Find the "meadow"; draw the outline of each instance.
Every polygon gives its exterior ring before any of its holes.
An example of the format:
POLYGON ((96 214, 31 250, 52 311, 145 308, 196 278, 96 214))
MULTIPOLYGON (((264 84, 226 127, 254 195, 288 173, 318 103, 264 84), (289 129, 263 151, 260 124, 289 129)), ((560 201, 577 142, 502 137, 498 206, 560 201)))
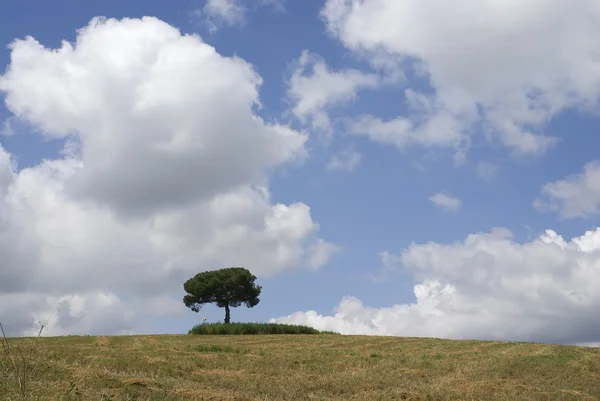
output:
POLYGON ((14 366, 6 354, 0 358, 0 400, 30 399, 35 400, 270 400, 276 401, 293 400, 600 400, 600 349, 569 346, 523 343, 442 340, 436 339, 360 336, 346 336, 330 334, 220 335, 189 335, 77 336, 7 339, 16 367, 21 368, 21 354, 31 362, 24 393, 20 391, 14 366))

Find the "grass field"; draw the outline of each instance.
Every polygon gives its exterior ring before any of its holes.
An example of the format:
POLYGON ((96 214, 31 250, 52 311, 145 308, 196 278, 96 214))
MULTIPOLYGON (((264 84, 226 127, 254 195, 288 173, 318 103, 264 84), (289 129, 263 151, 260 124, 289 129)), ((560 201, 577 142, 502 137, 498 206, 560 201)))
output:
MULTIPOLYGON (((600 349, 537 344, 329 335, 315 335, 270 335, 244 336, 176 335, 109 337, 64 337, 33 339, 11 339, 12 349, 19 343, 25 352, 35 345, 31 358, 37 365, 28 384, 27 399, 76 400, 336 400, 600 400, 600 349)), ((15 377, 6 358, 0 358, 0 400, 20 400, 15 377)))

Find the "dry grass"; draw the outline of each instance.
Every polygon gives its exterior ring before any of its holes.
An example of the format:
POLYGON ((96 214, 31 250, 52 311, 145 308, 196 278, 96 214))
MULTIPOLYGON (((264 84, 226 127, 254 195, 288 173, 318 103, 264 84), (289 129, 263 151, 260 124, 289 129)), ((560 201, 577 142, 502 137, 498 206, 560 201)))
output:
MULTIPOLYGON (((37 366, 34 376, 30 378, 28 399, 61 400, 278 400, 588 400, 600 400, 600 349, 538 344, 328 335, 210 336, 173 335, 167 336, 95 337, 68 337, 33 339, 10 339, 28 350, 38 340, 33 357, 37 366)), ((0 359, 0 400, 19 400, 19 390, 7 361, 0 359)))

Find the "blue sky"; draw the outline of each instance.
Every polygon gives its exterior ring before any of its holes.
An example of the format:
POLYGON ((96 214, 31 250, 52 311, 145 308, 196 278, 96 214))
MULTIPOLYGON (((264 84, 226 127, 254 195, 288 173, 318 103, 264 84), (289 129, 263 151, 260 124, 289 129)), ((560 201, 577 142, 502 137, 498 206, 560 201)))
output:
MULTIPOLYGON (((10 201, 5 224, 35 236, 18 243, 39 248, 40 260, 30 261, 31 273, 58 284, 54 289, 0 284, 4 304, 21 296, 28 319, 15 319, 13 326, 26 333, 32 320, 43 317, 53 322, 56 334, 91 332, 184 332, 204 315, 211 321, 222 320, 223 311, 208 305, 198 315, 175 306, 183 295, 179 278, 232 261, 255 271, 263 288, 261 303, 253 309, 237 308, 232 313, 233 320, 267 321, 271 318, 349 333, 491 338, 587 343, 600 341, 600 327, 591 320, 600 298, 580 285, 600 281, 600 234, 595 232, 600 190, 600 169, 583 167, 598 159, 597 110, 600 87, 600 62, 590 55, 599 50, 594 43, 595 28, 582 23, 588 14, 600 20, 594 1, 583 1, 567 17, 568 1, 543 6, 542 16, 508 1, 501 12, 490 12, 490 1, 469 13, 442 13, 438 1, 425 1, 415 9, 401 7, 411 1, 234 1, 148 1, 85 3, 74 1, 7 1, 3 3, 0 18, 0 62, 6 71, 0 80, 4 100, 0 117, 6 123, 0 144, 17 163, 12 180, 1 193, 10 201), (119 164, 96 170, 90 166, 105 157, 95 124, 113 126, 103 112, 74 112, 76 102, 94 101, 68 93, 70 107, 44 89, 44 77, 56 79, 55 92, 67 84, 72 92, 80 86, 102 101, 124 99, 107 73, 105 92, 84 82, 68 83, 61 58, 51 69, 40 55, 20 63, 11 60, 10 42, 32 35, 47 51, 61 47, 61 40, 75 43, 77 32, 98 15, 116 19, 152 16, 185 34, 193 34, 227 60, 234 56, 246 61, 263 80, 257 91, 261 106, 243 109, 262 118, 265 124, 281 124, 306 137, 306 157, 296 163, 283 156, 255 167, 267 174, 258 181, 248 175, 243 185, 268 185, 271 205, 301 203, 309 206, 313 229, 286 242, 290 249, 302 249, 302 255, 268 267, 251 264, 282 246, 269 236, 269 248, 238 251, 234 243, 198 254, 162 254, 155 248, 147 250, 164 256, 164 263, 91 286, 63 267, 77 261, 99 277, 137 269, 130 260, 106 257, 114 265, 104 273, 97 257, 114 248, 88 244, 89 233, 71 244, 83 250, 71 256, 38 231, 50 224, 36 212, 22 219, 14 204, 36 208, 28 198, 56 192, 75 205, 94 205, 119 220, 119 234, 165 215, 163 209, 129 219, 128 211, 119 209, 119 188, 113 188, 111 179, 131 168, 156 194, 167 191, 152 172, 119 164), (28 192, 27 169, 39 169, 44 160, 69 160, 84 166, 43 193, 28 192), (416 302, 414 285, 434 282, 454 289, 452 301, 433 294, 416 302), (379 140, 376 123, 357 128, 362 115, 385 121, 402 119, 411 129, 392 128, 379 140), (310 251, 318 238, 335 248, 319 266, 310 267, 310 251), (137 289, 136 278, 166 269, 170 265, 168 279, 160 275, 147 291, 137 289), (327 166, 341 152, 360 158, 352 167, 332 169, 327 166), (77 139, 83 154, 66 156, 61 152, 68 137, 77 139), (428 99, 428 112, 410 106, 410 92, 428 99), (574 318, 573 330, 548 335, 568 316, 574 318), (553 45, 552 26, 559 21, 566 43, 553 45), (587 235, 595 250, 583 250, 569 239, 587 235), (540 239, 549 228, 564 238, 568 245, 540 239), (157 316, 143 312, 144 300, 155 307, 173 305, 157 316), (325 68, 330 75, 319 84, 315 64, 325 68), (511 230, 513 237, 489 234, 497 226, 511 230), (95 322, 116 315, 122 322, 114 325, 95 322), (582 291, 580 304, 563 294, 582 291), (483 25, 464 20, 469 15, 480 15, 483 25), (554 145, 545 146, 541 136, 556 137, 554 145), (98 293, 112 300, 110 313, 98 293), (426 131, 420 129, 439 118, 441 123, 426 131), (546 266, 548 255, 555 255, 556 266, 546 266), (549 316, 545 306, 554 304, 556 313, 549 316), (311 54, 302 70, 301 54, 311 54), (303 113, 297 106, 305 101, 309 108, 303 113), (481 279, 473 280, 478 271, 486 272, 481 279), (327 125, 314 122, 326 115, 327 125)), ((189 112, 209 115, 191 130, 192 137, 219 136, 225 145, 242 139, 246 125, 227 126, 229 118, 210 120, 211 115, 236 112, 236 90, 214 93, 215 102, 203 101, 189 112)), ((136 121, 113 138, 115 149, 128 147, 130 130, 145 144, 144 115, 115 121, 136 121)), ((211 89, 212 78, 190 68, 191 100, 211 89)), ((190 180, 185 188, 204 185, 193 163, 168 180, 190 180)), ((92 60, 81 65, 91 82, 103 73, 103 65, 93 66, 94 56, 88 54, 70 61, 92 60)), ((217 241, 219 226, 198 233, 198 241, 217 241)), ((142 76, 134 59, 120 65, 131 77, 142 76)), ((248 156, 238 147, 226 153, 233 163, 248 156)), ((197 204, 238 189, 220 187, 197 204)), ((18 276, 20 268, 6 267, 5 281, 18 276)), ((218 166, 212 179, 219 181, 229 170, 218 166)), ((65 238, 80 228, 76 225, 62 227, 65 238)), ((11 310, 0 308, 0 319, 11 321, 11 310)), ((189 72, 175 62, 172 74, 189 72)), ((465 10, 475 6, 464 0, 457 8, 465 10)), ((0 250, 8 253, 15 247, 8 242, 0 250)), ((268 142, 247 151, 262 152, 268 142)), ((155 135, 171 135, 167 127, 155 135)), ((150 158, 138 161, 157 166, 150 158)), ((145 253, 142 241, 135 252, 145 253)))

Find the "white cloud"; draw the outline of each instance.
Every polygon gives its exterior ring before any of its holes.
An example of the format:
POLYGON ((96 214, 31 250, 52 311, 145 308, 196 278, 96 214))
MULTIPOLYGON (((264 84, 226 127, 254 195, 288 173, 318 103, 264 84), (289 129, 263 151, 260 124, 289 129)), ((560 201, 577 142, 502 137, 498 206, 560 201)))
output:
POLYGON ((518 340, 567 343, 591 343, 600 341, 600 326, 597 315, 600 305, 600 296, 597 289, 600 284, 600 228, 567 242, 550 229, 531 242, 519 243, 513 240, 507 229, 495 229, 490 232, 469 235, 462 243, 442 244, 431 242, 424 244, 412 244, 393 260, 400 260, 405 269, 412 271, 419 282, 414 288, 416 302, 381 308, 368 307, 354 297, 345 297, 330 316, 323 316, 314 311, 298 312, 272 321, 309 325, 318 329, 339 331, 345 334, 363 334, 436 337, 462 339, 518 340))
POLYGON ((153 317, 170 317, 180 315, 189 311, 182 302, 181 297, 174 297, 166 294, 162 294, 157 296, 140 298, 136 298, 132 305, 133 309, 137 311, 153 317))
POLYGON ((204 13, 211 19, 219 19, 228 25, 232 25, 244 22, 245 16, 245 10, 242 4, 239 0, 207 0, 203 8, 204 13))
POLYGON ((368 137, 375 142, 397 146, 398 150, 417 145, 424 147, 441 146, 449 146, 454 148, 459 152, 465 141, 461 133, 464 130, 459 121, 452 116, 448 114, 439 113, 427 120, 422 124, 416 126, 410 118, 400 117, 390 120, 385 121, 370 115, 363 115, 350 121, 348 128, 350 134, 363 135, 368 137))
POLYGON ((595 161, 586 164, 583 169, 582 173, 572 175, 563 180, 544 184, 542 188, 542 198, 537 198, 534 202, 534 207, 541 211, 554 211, 558 212, 561 218, 591 217, 598 214, 600 203, 600 161, 595 161))
POLYGON ((329 244, 317 237, 318 225, 312 219, 309 207, 302 203, 286 205, 271 202, 265 173, 283 164, 301 161, 306 157, 305 136, 283 125, 266 123, 251 111, 257 102, 261 79, 243 59, 223 57, 196 36, 182 36, 178 30, 155 18, 113 20, 95 19, 78 32, 76 44, 63 43, 61 49, 47 49, 30 37, 11 44, 11 63, 0 79, 0 91, 4 92, 7 107, 17 118, 38 128, 44 136, 67 138, 67 156, 16 172, 12 157, 0 147, 0 254, 3 264, 0 273, 0 297, 21 297, 30 308, 19 309, 19 314, 0 308, 0 320, 22 332, 33 325, 36 312, 52 317, 56 332, 111 331, 136 330, 130 298, 156 298, 180 289, 183 282, 198 271, 240 264, 260 276, 271 276, 283 270, 305 267, 317 268, 327 263, 329 244), (85 314, 65 315, 61 305, 84 304, 85 314), (95 316, 103 316, 107 307, 122 316, 93 322, 95 316), (113 306, 102 303, 107 296, 113 306))
POLYGON ((309 266, 314 269, 318 269, 325 265, 331 258, 334 254, 340 252, 341 248, 333 244, 328 243, 321 239, 318 239, 312 246, 311 252, 311 256, 308 262, 309 266))
POLYGON ((106 334, 129 334, 135 331, 134 314, 134 309, 127 305, 113 293, 98 291, 91 291, 84 294, 75 293, 59 295, 48 295, 28 293, 16 293, 0 294, 0 320, 8 336, 24 335, 29 336, 37 336, 42 324, 44 326, 43 335, 56 336, 70 334, 84 335, 89 333, 106 334))
POLYGON ((246 23, 246 15, 248 11, 248 5, 258 8, 264 6, 271 6, 280 11, 284 10, 283 0, 253 0, 249 2, 240 0, 206 0, 203 8, 193 10, 192 15, 196 17, 202 17, 208 25, 211 32, 215 32, 223 24, 227 26, 240 25, 246 23))
POLYGON ((328 171, 334 171, 338 170, 347 171, 353 171, 360 163, 362 159, 362 155, 358 152, 352 147, 342 150, 334 154, 330 159, 326 167, 328 171))
POLYGON ((496 175, 499 168, 498 166, 492 163, 483 161, 477 164, 476 169, 476 173, 479 178, 486 181, 491 181, 496 175))
POLYGON ((2 122, 0 130, 0 135, 8 137, 16 134, 15 124, 17 123, 17 119, 14 117, 9 117, 2 122))
POLYGON ((0 82, 0 89, 6 93, 6 106, 17 116, 41 127, 48 136, 66 137, 75 132, 81 145, 81 158, 87 168, 74 170, 64 189, 75 197, 92 199, 121 211, 141 213, 163 207, 184 207, 190 200, 209 199, 213 194, 233 190, 248 182, 261 182, 266 169, 307 156, 303 145, 307 138, 285 126, 266 124, 252 113, 251 106, 258 103, 258 89, 262 80, 248 63, 238 58, 224 58, 195 36, 183 36, 174 28, 153 18, 141 20, 95 20, 79 32, 76 47, 66 42, 56 53, 44 48, 32 38, 12 43, 11 66, 0 82))
MULTIPOLYGON (((45 298, 46 308, 33 314, 35 320, 47 324, 44 334, 48 336, 57 336, 70 334, 77 335, 83 335, 91 333, 106 334, 130 334, 133 323, 134 311, 113 293, 105 293, 97 291, 81 294, 72 294, 55 297, 49 297, 45 298)), ((32 328, 31 335, 38 329, 32 328)))
POLYGON ((282 12, 286 10, 285 6, 286 0, 257 0, 256 2, 258 7, 267 6, 273 7, 276 10, 282 12))
POLYGON ((439 192, 428 198, 435 205, 440 208, 448 211, 455 212, 459 211, 462 203, 459 199, 449 194, 441 192, 439 192))
MULTIPOLYGON (((556 143, 556 139, 540 134, 547 122, 563 110, 574 107, 588 111, 596 108, 600 87, 600 43, 597 39, 600 33, 600 5, 596 0, 556 1, 537 0, 525 2, 517 0, 499 2, 463 0, 451 3, 444 0, 327 0, 320 13, 330 34, 337 38, 349 49, 376 62, 375 68, 387 58, 389 65, 396 65, 397 69, 408 69, 429 78, 433 91, 428 112, 415 112, 398 120, 409 119, 413 125, 427 126, 431 120, 444 119, 450 126, 437 127, 440 142, 450 145, 455 142, 444 137, 468 137, 475 128, 481 126, 491 139, 497 140, 518 154, 540 154, 556 143)), ((403 126, 394 136, 405 137, 412 126, 403 126)), ((393 137, 388 142, 397 142, 393 137)))
POLYGON ((293 105, 291 112, 304 123, 309 123, 315 128, 321 129, 330 134, 331 129, 327 109, 330 107, 354 100, 359 89, 377 88, 382 82, 379 76, 375 74, 367 74, 355 69, 346 69, 332 72, 320 56, 304 50, 299 59, 295 61, 293 70, 288 82, 287 96, 293 105))

